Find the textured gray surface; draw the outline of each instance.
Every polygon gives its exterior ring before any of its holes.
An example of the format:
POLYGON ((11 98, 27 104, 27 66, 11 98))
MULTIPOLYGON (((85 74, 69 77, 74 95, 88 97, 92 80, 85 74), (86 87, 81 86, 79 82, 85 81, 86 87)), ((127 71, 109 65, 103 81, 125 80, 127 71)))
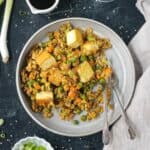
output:
MULTIPOLYGON (((140 14, 135 7, 135 0, 116 0, 111 3, 101 3, 97 0, 61 0, 61 1, 58 7, 53 13, 46 15, 31 15, 30 11, 24 1, 15 0, 8 36, 8 44, 10 52, 11 58, 9 64, 5 65, 0 62, 0 118, 5 118, 5 125, 2 127, 0 127, 0 131, 4 131, 6 133, 6 137, 4 140, 0 140, 0 150, 10 150, 14 143, 18 141, 19 139, 27 136, 31 136, 36 135, 46 139, 50 142, 56 150, 102 150, 102 146, 103 148, 101 137, 101 132, 91 136, 79 138, 72 138, 56 135, 52 133, 48 132, 37 125, 31 120, 24 110, 20 103, 16 92, 15 79, 15 72, 17 60, 21 50, 23 46, 30 36, 42 26, 56 19, 70 17, 74 16, 81 17, 86 17, 94 19, 99 21, 109 26, 121 36, 126 43, 132 38, 144 22, 144 20, 140 14), (22 16, 18 15, 20 10, 22 11, 26 11, 28 15, 22 16)), ((0 25, 1 21, 3 12, 3 6, 0 10, 0 25)))

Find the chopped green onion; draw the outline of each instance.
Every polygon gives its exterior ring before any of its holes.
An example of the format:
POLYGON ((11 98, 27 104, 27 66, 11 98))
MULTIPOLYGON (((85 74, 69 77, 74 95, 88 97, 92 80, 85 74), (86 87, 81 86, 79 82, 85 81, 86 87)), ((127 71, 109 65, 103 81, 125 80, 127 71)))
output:
POLYGON ((29 143, 25 143, 21 148, 23 150, 47 150, 44 146, 40 145, 39 146, 35 144, 37 143, 32 142, 27 142, 29 143))
POLYGON ((35 150, 48 150, 46 148, 42 146, 38 146, 35 150))
POLYGON ((20 16, 26 16, 27 14, 27 12, 22 10, 20 10, 19 13, 20 16))
POLYGON ((27 142, 29 143, 24 144, 24 150, 31 150, 36 149, 36 144, 32 142, 27 142))
POLYGON ((0 133, 0 139, 4 139, 6 136, 6 134, 4 133, 0 133))
POLYGON ((1 127, 4 123, 4 119, 0 118, 0 125, 1 127))
POLYGON ((78 120, 74 120, 71 122, 75 125, 78 125, 79 123, 79 121, 78 120))
POLYGON ((5 0, 0 0, 0 7, 4 1, 5 0))

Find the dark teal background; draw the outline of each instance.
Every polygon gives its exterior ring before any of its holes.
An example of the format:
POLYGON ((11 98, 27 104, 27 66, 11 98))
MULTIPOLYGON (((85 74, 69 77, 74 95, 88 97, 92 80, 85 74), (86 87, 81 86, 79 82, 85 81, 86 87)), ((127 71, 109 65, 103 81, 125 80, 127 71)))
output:
MULTIPOLYGON (((32 121, 23 108, 19 101, 16 90, 15 81, 15 73, 17 61, 19 55, 25 43, 31 35, 41 27, 46 24, 50 22, 60 18, 73 17, 85 17, 94 19, 99 21, 107 25, 119 34, 127 44, 130 40, 137 32, 141 26, 144 22, 143 18, 136 8, 135 5, 136 0, 114 0, 114 2, 105 4, 99 2, 95 0, 60 0, 60 4, 56 10, 50 14, 46 15, 32 15, 29 9, 24 0, 15 0, 8 35, 8 45, 10 53, 10 62, 6 65, 2 64, 0 58, 0 118, 5 118, 5 125, 2 127, 0 127, 0 131, 4 131, 6 133, 6 137, 4 140, 0 140, 0 150, 10 150, 14 143, 20 139, 27 136, 32 136, 36 135, 40 137, 44 138, 51 143, 53 147, 57 150, 102 150, 103 145, 101 138, 101 132, 87 137, 75 138, 65 137, 58 135, 52 133, 45 130, 32 121), (18 13, 21 11, 26 11, 28 15, 22 16, 18 13)), ((1 23, 4 8, 2 6, 0 9, 0 25, 1 23)))

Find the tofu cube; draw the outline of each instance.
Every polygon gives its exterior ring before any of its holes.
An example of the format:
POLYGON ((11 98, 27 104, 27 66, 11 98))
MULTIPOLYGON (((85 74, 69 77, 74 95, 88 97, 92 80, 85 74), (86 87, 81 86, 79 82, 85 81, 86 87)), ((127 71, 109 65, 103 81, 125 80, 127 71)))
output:
POLYGON ((73 48, 76 48, 83 44, 83 39, 81 31, 77 29, 74 29, 72 30, 68 32, 67 32, 66 36, 67 40, 67 45, 73 48))
POLYGON ((94 73, 91 66, 90 65, 87 61, 85 61, 81 64, 80 64, 77 70, 78 73, 80 77, 80 81, 84 83, 87 82, 93 77, 94 73))
POLYGON ((38 92, 36 95, 36 103, 40 106, 46 105, 50 104, 53 105, 53 93, 50 91, 40 91, 42 92, 38 92))
POLYGON ((51 67, 55 65, 56 64, 56 60, 55 59, 51 54, 46 51, 43 51, 36 59, 37 64, 40 66, 42 70, 46 70, 51 67))
POLYGON ((88 55, 95 54, 99 49, 99 48, 98 44, 94 41, 89 41, 91 42, 86 42, 82 47, 82 52, 84 55, 88 55))

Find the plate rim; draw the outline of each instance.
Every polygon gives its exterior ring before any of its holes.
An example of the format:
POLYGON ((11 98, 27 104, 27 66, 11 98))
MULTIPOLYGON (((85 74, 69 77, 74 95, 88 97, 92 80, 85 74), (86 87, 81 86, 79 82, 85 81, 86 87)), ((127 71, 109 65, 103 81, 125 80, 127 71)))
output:
MULTIPOLYGON (((41 27, 31 36, 30 37, 27 41, 22 49, 17 62, 16 73, 16 85, 17 91, 19 98, 20 101, 23 107, 32 120, 38 124, 40 126, 48 131, 52 132, 56 134, 64 136, 77 137, 86 136, 91 135, 97 133, 101 131, 101 129, 85 133, 83 133, 76 135, 73 134, 55 130, 50 128, 43 124, 35 117, 30 112, 26 106, 26 105, 24 102, 23 98, 21 94, 21 91, 19 83, 20 77, 20 72, 19 74, 20 69, 21 59, 24 54, 25 51, 27 47, 30 43, 31 39, 32 41, 36 35, 45 29, 54 24, 71 20, 76 20, 87 21, 98 25, 103 27, 105 29, 109 31, 114 35, 115 35, 115 38, 119 40, 121 45, 123 46, 123 48, 127 50, 126 52, 130 61, 130 64, 133 70, 133 83, 131 89, 132 91, 130 95, 129 94, 129 99, 128 103, 123 107, 126 109, 128 107, 132 100, 132 97, 134 93, 135 85, 136 76, 135 71, 135 67, 133 59, 131 53, 129 49, 125 43, 118 34, 109 27, 102 23, 93 19, 86 18, 80 17, 68 17, 70 18, 65 18, 59 19, 55 21, 53 21, 41 27)), ((116 119, 112 120, 110 123, 110 125, 112 125, 120 118, 121 114, 117 114, 119 115, 116 115, 116 119)))

